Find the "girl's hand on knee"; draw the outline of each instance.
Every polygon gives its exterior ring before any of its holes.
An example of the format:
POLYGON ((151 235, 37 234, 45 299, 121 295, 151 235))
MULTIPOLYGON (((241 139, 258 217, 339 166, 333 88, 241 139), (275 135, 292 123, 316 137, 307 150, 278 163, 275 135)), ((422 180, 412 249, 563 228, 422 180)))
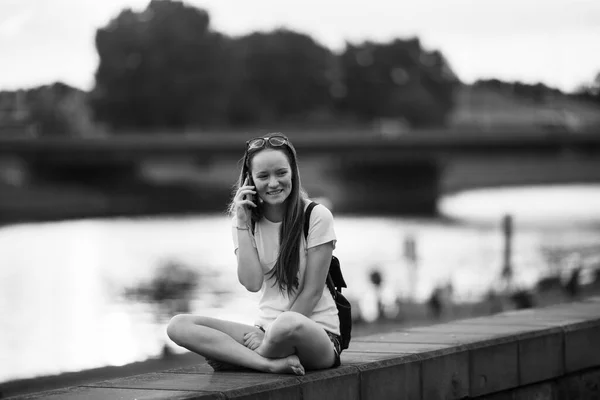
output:
POLYGON ((256 349, 261 345, 264 338, 264 334, 265 333, 260 330, 256 330, 245 334, 244 337, 244 345, 248 348, 252 350, 256 349))

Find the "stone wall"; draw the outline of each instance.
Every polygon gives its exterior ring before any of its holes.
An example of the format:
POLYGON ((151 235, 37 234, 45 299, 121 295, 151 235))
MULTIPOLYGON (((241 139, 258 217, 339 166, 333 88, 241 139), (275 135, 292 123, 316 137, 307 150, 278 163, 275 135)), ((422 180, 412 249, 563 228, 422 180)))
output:
POLYGON ((418 327, 396 332, 356 338, 342 356, 342 366, 335 369, 309 373, 304 377, 247 372, 214 372, 205 362, 191 367, 100 382, 20 397, 28 399, 280 399, 290 400, 331 399, 480 399, 506 400, 537 399, 600 399, 600 298, 591 298, 584 301, 545 308, 503 313, 492 316, 458 321, 426 327, 418 327))

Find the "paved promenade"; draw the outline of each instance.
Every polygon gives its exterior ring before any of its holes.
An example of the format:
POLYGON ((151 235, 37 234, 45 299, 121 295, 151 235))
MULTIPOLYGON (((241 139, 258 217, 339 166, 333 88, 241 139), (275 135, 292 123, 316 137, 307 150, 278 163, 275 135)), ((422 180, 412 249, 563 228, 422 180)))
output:
POLYGON ((600 399, 600 296, 579 302, 537 309, 507 312, 492 316, 458 321, 425 327, 418 327, 391 333, 372 335, 355 339, 342 356, 342 367, 330 370, 310 373, 302 377, 251 372, 214 372, 205 362, 191 367, 100 382, 12 398, 65 400, 80 399, 259 399, 446 399, 487 398, 496 400, 513 399, 600 399))

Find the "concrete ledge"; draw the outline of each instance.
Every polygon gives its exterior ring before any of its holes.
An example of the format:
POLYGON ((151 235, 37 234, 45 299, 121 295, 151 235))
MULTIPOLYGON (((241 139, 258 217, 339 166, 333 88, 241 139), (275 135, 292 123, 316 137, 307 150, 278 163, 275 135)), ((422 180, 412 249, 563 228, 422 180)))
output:
POLYGON ((453 399, 476 398, 496 399, 563 398, 600 398, 600 298, 592 298, 585 301, 539 309, 503 313, 497 315, 356 338, 342 355, 342 366, 335 369, 310 373, 302 377, 251 372, 214 372, 205 362, 192 367, 135 376, 13 398, 28 399, 225 399, 381 399, 390 398, 413 399, 453 399))

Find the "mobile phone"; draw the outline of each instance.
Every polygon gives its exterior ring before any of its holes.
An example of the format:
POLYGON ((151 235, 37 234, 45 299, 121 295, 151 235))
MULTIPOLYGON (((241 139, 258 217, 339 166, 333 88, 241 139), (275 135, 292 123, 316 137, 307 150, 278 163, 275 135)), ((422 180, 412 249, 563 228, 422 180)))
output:
MULTIPOLYGON (((250 173, 248 172, 246 175, 247 181, 247 185, 252 186, 254 186, 254 182, 253 181, 250 173)), ((255 196, 253 195, 248 195, 250 196, 246 198, 250 200, 250 201, 255 202, 255 196)))

